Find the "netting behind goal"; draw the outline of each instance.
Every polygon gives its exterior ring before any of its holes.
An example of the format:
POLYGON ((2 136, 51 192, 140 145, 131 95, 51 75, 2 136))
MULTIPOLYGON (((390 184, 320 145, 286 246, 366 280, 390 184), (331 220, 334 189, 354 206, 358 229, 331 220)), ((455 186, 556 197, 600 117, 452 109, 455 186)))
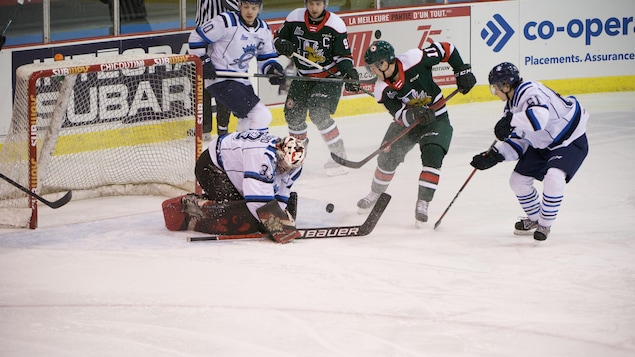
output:
MULTIPOLYGON (((111 195, 153 195, 170 196, 196 191, 194 166, 202 144, 202 80, 200 62, 196 56, 183 55, 123 56, 25 65, 17 69, 12 121, 0 151, 0 172, 34 192, 50 200, 58 198, 69 190, 73 190, 73 199, 111 195)), ((37 200, 0 179, 0 225, 37 228, 37 200)))

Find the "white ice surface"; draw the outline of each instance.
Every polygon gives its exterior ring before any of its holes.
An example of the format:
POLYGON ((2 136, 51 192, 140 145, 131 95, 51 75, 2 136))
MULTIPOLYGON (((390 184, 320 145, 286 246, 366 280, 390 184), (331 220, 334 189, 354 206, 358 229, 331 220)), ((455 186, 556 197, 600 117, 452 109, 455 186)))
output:
MULTIPOLYGON (((435 231, 432 227, 471 172, 470 157, 486 149, 493 139, 492 129, 502 110, 502 102, 475 103, 448 107, 455 131, 452 146, 443 166, 440 186, 430 207, 430 222, 420 230, 414 228, 414 211, 420 162, 416 148, 399 168, 388 192, 394 197, 374 231, 367 237, 301 240, 283 246, 269 241, 219 241, 186 243, 187 232, 166 231, 160 206, 165 197, 124 197, 74 201, 57 210, 41 209, 39 230, 0 229, 0 356, 217 356, 488 356, 635 356, 635 216, 635 92, 579 95, 591 115, 588 131, 590 154, 577 175, 566 188, 564 202, 548 240, 536 246, 531 236, 513 236, 513 224, 522 212, 507 182, 514 163, 505 163, 475 174, 435 231)), ((345 176, 326 178, 322 168, 328 154, 312 123, 306 171, 296 187, 300 197, 298 227, 359 224, 364 218, 356 213, 355 202, 369 192, 375 160, 345 176), (331 215, 323 209, 329 201, 336 205, 331 215)), ((351 159, 359 160, 376 149, 389 121, 385 113, 337 119, 351 159)), ((277 127, 271 131, 284 135, 287 128, 277 127)))

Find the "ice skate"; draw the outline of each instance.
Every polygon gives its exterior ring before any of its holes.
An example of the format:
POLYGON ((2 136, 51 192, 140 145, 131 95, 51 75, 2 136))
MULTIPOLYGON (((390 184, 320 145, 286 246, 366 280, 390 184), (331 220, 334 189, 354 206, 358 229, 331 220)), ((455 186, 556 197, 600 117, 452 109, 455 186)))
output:
POLYGON ((429 202, 424 200, 419 199, 417 202, 416 206, 415 215, 415 225, 418 229, 419 228, 428 220, 427 209, 428 211, 429 202))
POLYGON ((519 235, 529 235, 533 233, 535 229, 539 226, 538 225, 537 221, 533 221, 528 218, 521 218, 520 221, 519 221, 515 223, 515 227, 514 234, 519 235))
MULTIPOLYGON (((326 171, 327 176, 336 176, 343 175, 348 173, 348 171, 345 167, 340 165, 337 163, 331 158, 329 158, 329 159, 324 165, 324 167, 326 171)), ((340 156, 338 153, 338 156, 343 157, 347 156, 346 155, 340 156)))
POLYGON ((367 214, 370 210, 375 204, 380 195, 380 193, 373 192, 371 191, 367 196, 359 200, 357 204, 358 208, 358 213, 361 214, 367 214))
POLYGON ((550 227, 543 226, 539 224, 537 224, 537 226, 533 234, 534 239, 537 241, 542 241, 546 240, 550 232, 550 227))

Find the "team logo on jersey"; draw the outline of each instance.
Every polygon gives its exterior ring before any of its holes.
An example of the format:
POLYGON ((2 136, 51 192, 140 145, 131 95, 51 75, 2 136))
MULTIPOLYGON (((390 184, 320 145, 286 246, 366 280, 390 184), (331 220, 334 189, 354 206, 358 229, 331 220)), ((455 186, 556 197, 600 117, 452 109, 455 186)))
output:
POLYGON ((308 46, 304 47, 305 53, 306 53, 305 57, 306 57, 313 62, 318 63, 322 63, 326 61, 326 59, 324 55, 324 51, 318 48, 317 45, 313 45, 315 46, 308 46))
POLYGON ((294 35, 299 36, 305 35, 304 34, 304 32, 302 28, 298 26, 294 29, 294 35))
POLYGON ((404 98, 411 98, 408 102, 408 106, 415 107, 422 107, 432 103, 432 97, 431 97, 424 92, 419 93, 415 90, 411 90, 404 98))
POLYGON ((255 56, 256 58, 256 52, 257 46, 253 45, 248 45, 244 47, 243 48, 244 53, 239 57, 240 58, 234 59, 233 63, 242 69, 247 68, 248 68, 250 60, 251 61, 255 56))

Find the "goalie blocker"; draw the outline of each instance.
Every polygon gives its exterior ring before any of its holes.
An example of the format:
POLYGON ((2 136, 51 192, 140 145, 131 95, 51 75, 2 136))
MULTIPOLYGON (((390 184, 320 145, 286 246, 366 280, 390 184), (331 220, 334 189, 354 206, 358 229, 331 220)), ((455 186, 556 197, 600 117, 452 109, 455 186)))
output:
POLYGON ((247 207, 245 200, 220 202, 208 200, 199 195, 192 193, 169 199, 163 202, 162 206, 166 228, 172 231, 181 231, 188 230, 211 234, 249 234, 266 232, 277 242, 285 244, 302 235, 295 228, 295 223, 294 219, 297 196, 293 193, 290 197, 288 205, 289 211, 282 210, 277 201, 271 201, 257 210, 260 221, 253 216, 247 207))

